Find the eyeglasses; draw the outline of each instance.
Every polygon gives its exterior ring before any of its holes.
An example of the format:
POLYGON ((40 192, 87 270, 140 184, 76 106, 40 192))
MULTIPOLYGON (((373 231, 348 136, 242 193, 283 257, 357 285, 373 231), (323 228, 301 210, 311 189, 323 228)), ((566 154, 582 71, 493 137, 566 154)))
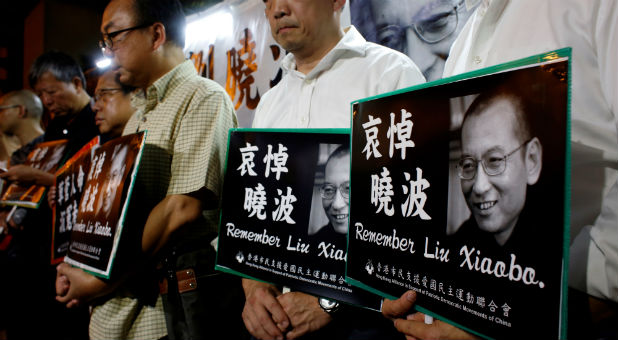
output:
POLYGON ((481 160, 478 160, 472 157, 465 157, 460 160, 458 164, 458 174, 461 179, 468 180, 474 179, 476 175, 478 167, 478 163, 481 163, 485 173, 489 176, 496 176, 501 174, 505 171, 507 158, 509 157, 519 150, 525 145, 531 141, 531 138, 512 151, 505 155, 495 151, 489 153, 483 156, 481 160))
POLYGON ((412 28, 419 39, 428 44, 435 44, 445 39, 456 31, 458 24, 458 14, 459 10, 465 2, 462 0, 454 7, 448 4, 444 5, 439 5, 426 11, 430 13, 422 13, 424 18, 408 26, 389 25, 377 31, 377 38, 380 44, 384 45, 391 48, 402 51, 404 45, 407 29, 412 28))
POLYGON ((344 182, 338 187, 332 184, 324 184, 320 189, 320 194, 323 199, 326 199, 330 200, 334 199, 338 188, 341 195, 345 200, 349 199, 349 182, 344 182))
POLYGON ((99 101, 106 97, 113 92, 122 91, 122 88, 102 88, 95 92, 95 93, 94 97, 95 101, 99 101))
POLYGON ((0 106, 0 112, 4 112, 2 111, 13 108, 20 107, 20 105, 16 104, 10 104, 12 105, 8 105, 0 106))
POLYGON ((99 41, 98 46, 104 51, 113 51, 114 42, 113 39, 121 33, 135 30, 140 29, 151 26, 153 24, 149 23, 150 24, 144 24, 131 27, 103 34, 103 39, 99 41))

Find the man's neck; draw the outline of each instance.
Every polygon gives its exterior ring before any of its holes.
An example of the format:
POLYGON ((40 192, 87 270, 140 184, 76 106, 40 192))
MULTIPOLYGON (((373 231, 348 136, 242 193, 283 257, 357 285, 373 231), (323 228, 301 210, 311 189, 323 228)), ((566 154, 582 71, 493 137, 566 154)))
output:
POLYGON ((169 46, 167 47, 162 47, 161 51, 153 52, 158 54, 152 56, 152 65, 151 70, 148 76, 148 79, 145 85, 141 87, 144 92, 155 82, 173 69, 185 61, 183 50, 175 46, 169 46))
POLYGON ((29 143, 36 138, 43 134, 44 132, 39 123, 32 120, 28 120, 28 121, 24 123, 19 131, 15 134, 18 138, 21 146, 23 146, 29 143))
POLYGON ((318 42, 318 45, 313 47, 305 48, 305 51, 301 51, 293 52, 295 59, 297 70, 305 75, 312 71, 325 56, 337 45, 344 35, 343 30, 339 28, 329 34, 329 38, 318 42))
POLYGON ((87 94, 85 90, 83 91, 82 91, 79 97, 79 99, 77 107, 78 109, 72 114, 74 115, 80 112, 88 105, 90 105, 91 99, 91 97, 87 94))

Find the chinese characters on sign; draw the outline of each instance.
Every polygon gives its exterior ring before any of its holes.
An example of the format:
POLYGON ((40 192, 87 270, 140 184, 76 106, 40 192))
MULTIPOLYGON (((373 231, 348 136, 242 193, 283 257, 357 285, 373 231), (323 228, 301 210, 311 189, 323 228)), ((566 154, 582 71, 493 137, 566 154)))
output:
POLYGON ((58 227, 55 231, 57 235, 69 234, 66 261, 71 264, 90 271, 98 276, 109 278, 113 261, 124 224, 124 219, 140 159, 145 136, 144 131, 111 140, 76 159, 58 176, 57 187, 58 193, 55 213, 58 227))
POLYGON ((233 130, 230 135, 228 157, 223 192, 217 263, 217 269, 270 282, 286 285, 294 289, 351 303, 378 309, 380 300, 377 296, 352 287, 345 280, 346 240, 349 186, 349 135, 340 131, 328 133, 286 132, 270 132, 248 129, 244 130, 233 130), (333 176, 344 177, 341 182, 329 182, 333 176), (343 224, 343 232, 336 230, 334 223, 343 224))
POLYGON ((85 145, 60 168, 56 173, 55 187, 56 193, 56 200, 53 213, 52 246, 51 255, 51 263, 54 264, 61 262, 67 251, 68 247, 70 233, 77 221, 80 201, 84 190, 87 172, 89 171, 91 160, 91 149, 99 144, 99 137, 97 136, 85 145))
MULTIPOLYGON (((56 141, 44 142, 40 143, 32 150, 24 164, 43 171, 53 173, 57 168, 62 158, 66 146, 67 140, 58 140, 56 141)), ((11 205, 21 206, 31 208, 36 208, 38 207, 45 192, 46 187, 34 184, 32 185, 12 182, 2 196, 0 203, 11 205)))
POLYGON ((550 65, 537 65, 430 86, 422 86, 353 102, 351 180, 352 189, 346 277, 354 285, 375 291, 394 299, 410 289, 418 292, 417 306, 477 334, 494 338, 525 337, 532 324, 547 338, 557 338, 562 311, 563 263, 565 228, 565 143, 568 122, 566 118, 568 66, 566 60, 553 60, 550 65))
MULTIPOLYGON (((423 209, 428 196, 424 192, 430 185, 429 181, 422 177, 422 169, 416 167, 416 180, 411 179, 410 173, 403 171, 402 175, 408 184, 402 186, 401 192, 406 201, 400 204, 401 212, 404 217, 418 217, 424 220, 431 220, 430 216, 423 209)), ((412 148, 416 145, 412 139, 412 129, 413 125, 412 114, 404 109, 401 109, 400 121, 396 122, 396 113, 390 112, 390 125, 386 133, 389 143, 389 158, 394 158, 394 149, 400 149, 400 159, 405 161, 407 148, 412 148)), ((395 212, 393 204, 393 197, 395 193, 393 189, 391 174, 387 167, 382 167, 382 171, 371 175, 371 203, 377 208, 375 212, 393 216, 395 212)), ((378 126, 382 123, 381 119, 368 114, 368 121, 362 124, 365 133, 366 141, 363 151, 367 160, 374 158, 381 158, 383 154, 379 151, 380 141, 380 132, 378 126)))

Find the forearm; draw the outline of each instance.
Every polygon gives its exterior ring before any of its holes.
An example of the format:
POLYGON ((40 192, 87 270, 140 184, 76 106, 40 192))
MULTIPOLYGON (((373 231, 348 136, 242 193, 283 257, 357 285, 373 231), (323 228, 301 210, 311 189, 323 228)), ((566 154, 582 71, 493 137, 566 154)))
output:
POLYGON ((171 235, 183 226, 196 220, 201 216, 202 208, 202 204, 201 200, 195 197, 187 195, 168 195, 158 204, 152 210, 146 222, 142 239, 142 249, 144 253, 148 255, 153 254, 160 250, 169 240, 171 235))
POLYGON ((40 171, 38 172, 35 181, 36 184, 49 187, 53 186, 55 181, 55 176, 54 174, 38 170, 40 171))

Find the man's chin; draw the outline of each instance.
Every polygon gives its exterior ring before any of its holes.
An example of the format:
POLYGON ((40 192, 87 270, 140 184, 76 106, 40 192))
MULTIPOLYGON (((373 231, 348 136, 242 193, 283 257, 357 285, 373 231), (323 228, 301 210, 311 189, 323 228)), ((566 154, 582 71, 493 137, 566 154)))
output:
POLYGON ((342 224, 344 225, 338 224, 333 224, 333 229, 338 233, 342 234, 346 234, 348 230, 348 228, 347 224, 342 224))

